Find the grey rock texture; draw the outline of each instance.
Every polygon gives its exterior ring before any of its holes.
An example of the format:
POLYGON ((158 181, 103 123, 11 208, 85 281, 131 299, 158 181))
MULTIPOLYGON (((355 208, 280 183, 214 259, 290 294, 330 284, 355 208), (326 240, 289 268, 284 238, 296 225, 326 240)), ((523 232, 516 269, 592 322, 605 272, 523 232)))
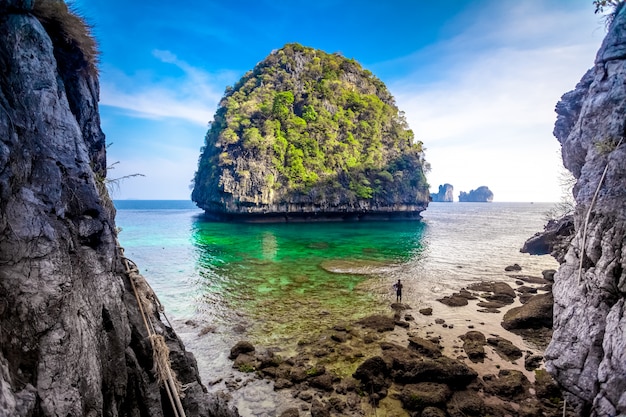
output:
POLYGON ((556 108, 558 115, 554 133, 561 144, 564 164, 578 179, 573 190, 577 205, 574 216, 575 236, 555 277, 554 293, 554 336, 546 352, 546 368, 569 394, 569 399, 576 404, 581 415, 603 416, 608 415, 622 415, 626 413, 626 166, 626 146, 624 142, 626 105, 626 8, 620 8, 597 55, 594 67, 585 74, 575 90, 564 95, 556 108), (596 203, 592 203, 598 186, 599 190, 596 203), (591 213, 587 226, 585 220, 589 209, 591 213), (602 182, 602 176, 607 166, 606 176, 602 182), (579 277, 582 257, 582 273, 579 277))
MULTIPOLYGON (((96 71, 74 40, 60 35, 62 26, 55 18, 45 20, 34 16, 32 1, 0 1, 0 416, 173 416, 164 390, 160 389, 153 371, 152 350, 132 291, 116 247, 115 212, 104 185, 106 164, 105 137, 101 130, 97 103, 99 90, 96 71)), ((223 397, 210 402, 198 376, 195 360, 175 334, 155 317, 158 328, 166 338, 172 363, 180 381, 187 386, 183 403, 187 416, 230 415, 223 397)))
POLYGON ((439 186, 438 193, 431 193, 430 197, 433 202, 453 202, 453 186, 447 183, 439 186))
POLYGON ((486 186, 481 186, 476 189, 466 192, 461 191, 459 195, 459 202, 492 202, 494 196, 492 191, 486 186))

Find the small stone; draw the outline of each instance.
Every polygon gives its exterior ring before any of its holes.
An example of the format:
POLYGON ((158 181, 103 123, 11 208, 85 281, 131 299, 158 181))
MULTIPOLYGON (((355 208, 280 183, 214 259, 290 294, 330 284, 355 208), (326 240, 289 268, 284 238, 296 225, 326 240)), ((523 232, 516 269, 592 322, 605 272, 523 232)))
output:
POLYGON ((432 315, 433 309, 429 307, 430 308, 424 308, 419 310, 419 313, 423 315, 429 316, 432 315))
POLYGON ((504 270, 508 272, 515 271, 521 271, 522 269, 522 268, 519 264, 515 263, 515 264, 507 266, 504 270))

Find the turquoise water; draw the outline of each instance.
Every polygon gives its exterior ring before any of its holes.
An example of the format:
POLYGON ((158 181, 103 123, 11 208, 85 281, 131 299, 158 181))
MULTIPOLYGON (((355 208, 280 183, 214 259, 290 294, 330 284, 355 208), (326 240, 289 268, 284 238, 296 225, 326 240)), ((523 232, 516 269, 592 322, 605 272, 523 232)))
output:
POLYGON ((118 210, 117 223, 122 229, 119 238, 128 256, 136 262, 169 312, 180 318, 199 318, 204 322, 226 326, 240 324, 252 338, 265 343, 297 337, 302 331, 326 324, 330 325, 339 318, 351 320, 385 309, 386 302, 361 284, 375 276, 381 276, 420 256, 425 225, 421 222, 371 222, 268 224, 219 223, 204 220, 201 211, 178 203, 154 202, 151 210, 148 202, 116 202, 118 210))
POLYGON ((227 312, 236 312, 249 318, 252 334, 255 330, 277 337, 291 337, 302 329, 317 325, 325 317, 359 318, 373 311, 382 309, 383 305, 376 296, 360 287, 373 271, 383 271, 406 262, 422 250, 421 241, 424 224, 419 222, 381 223, 253 224, 241 224, 206 222, 199 218, 194 221, 191 237, 197 256, 197 266, 204 305, 215 314, 220 313, 227 317, 227 312))
MULTIPOLYGON (((532 256, 520 253, 519 249, 527 238, 543 229, 545 213, 553 205, 522 203, 431 203, 422 221, 403 222, 256 224, 219 223, 207 221, 191 202, 174 202, 116 201, 118 226, 122 228, 119 238, 129 257, 134 260, 161 300, 188 348, 196 355, 203 380, 208 383, 232 374, 232 364, 227 358, 229 350, 238 340, 247 339, 260 346, 288 348, 330 326, 380 312, 389 312, 389 304, 396 299, 391 285, 400 278, 404 282, 403 301, 414 307, 432 306, 438 309, 438 316, 452 323, 469 317, 456 317, 453 309, 444 309, 434 300, 472 282, 486 280, 511 280, 504 271, 505 266, 515 263, 522 265, 524 274, 540 276, 542 270, 557 267, 551 256, 532 256)), ((209 386, 211 390, 223 389, 222 383, 209 386)))

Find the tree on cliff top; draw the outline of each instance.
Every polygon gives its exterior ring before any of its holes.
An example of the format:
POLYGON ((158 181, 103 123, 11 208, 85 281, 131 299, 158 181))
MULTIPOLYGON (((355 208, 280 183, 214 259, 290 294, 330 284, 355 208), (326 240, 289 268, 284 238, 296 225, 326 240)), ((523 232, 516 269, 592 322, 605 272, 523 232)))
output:
POLYGON ((610 12, 605 16, 606 22, 606 27, 608 28, 621 8, 624 6, 625 2, 624 0, 594 0, 593 4, 595 8, 594 14, 603 13, 605 8, 610 9, 610 12))
POLYGON ((354 60, 295 44, 287 44, 282 49, 274 51, 232 87, 227 88, 207 135, 196 175, 192 198, 202 207, 212 204, 220 205, 230 196, 240 203, 271 204, 294 201, 305 202, 333 201, 342 203, 366 200, 388 205, 395 201, 428 201, 428 187, 424 173, 428 168, 423 155, 422 142, 417 141, 383 82, 354 60))

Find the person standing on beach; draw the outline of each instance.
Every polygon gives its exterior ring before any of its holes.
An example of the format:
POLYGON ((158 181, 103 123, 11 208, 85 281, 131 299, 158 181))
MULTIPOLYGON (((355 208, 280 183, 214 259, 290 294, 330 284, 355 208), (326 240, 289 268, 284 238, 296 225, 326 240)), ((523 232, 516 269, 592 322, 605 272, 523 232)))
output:
POLYGON ((395 288, 396 292, 396 302, 402 302, 402 290, 403 286, 400 279, 398 279, 397 283, 395 283, 393 287, 395 288))

